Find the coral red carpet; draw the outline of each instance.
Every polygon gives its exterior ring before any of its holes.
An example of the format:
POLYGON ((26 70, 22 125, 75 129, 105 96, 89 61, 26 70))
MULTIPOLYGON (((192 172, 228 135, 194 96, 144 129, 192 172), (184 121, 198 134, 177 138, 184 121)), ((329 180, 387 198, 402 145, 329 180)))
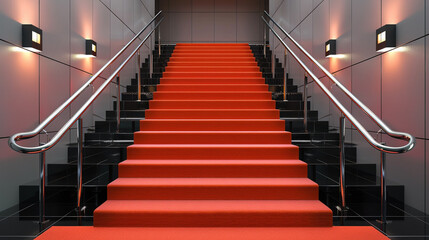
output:
POLYGON ((94 211, 94 227, 54 227, 38 239, 57 239, 65 234, 81 240, 83 235, 88 239, 334 239, 339 234, 344 239, 384 239, 383 235, 369 227, 332 227, 332 211, 318 200, 318 185, 307 178, 307 165, 298 159, 299 148, 291 144, 291 134, 286 132, 278 111, 249 46, 245 44, 177 44, 148 110, 146 110, 146 119, 141 121, 140 131, 135 133, 134 144, 128 147, 127 153, 128 159, 119 165, 119 178, 108 185, 108 200, 94 211))

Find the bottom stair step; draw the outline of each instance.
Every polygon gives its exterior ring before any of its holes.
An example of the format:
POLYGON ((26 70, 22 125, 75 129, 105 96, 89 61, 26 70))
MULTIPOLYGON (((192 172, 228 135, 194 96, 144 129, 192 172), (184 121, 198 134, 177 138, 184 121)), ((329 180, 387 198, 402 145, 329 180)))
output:
POLYGON ((106 228, 83 226, 85 227, 56 226, 51 228, 41 235, 35 240, 73 240, 77 239, 84 240, 115 240, 119 239, 136 240, 146 239, 149 240, 197 240, 251 240, 307 240, 311 239, 326 240, 359 240, 363 239, 368 240, 388 240, 388 238, 374 228, 366 226, 350 226, 328 227, 285 228, 106 228))
POLYGON ((94 211, 94 226, 97 227, 305 227, 309 226, 314 227, 328 227, 332 226, 332 211, 326 206, 318 200, 108 200, 94 211))

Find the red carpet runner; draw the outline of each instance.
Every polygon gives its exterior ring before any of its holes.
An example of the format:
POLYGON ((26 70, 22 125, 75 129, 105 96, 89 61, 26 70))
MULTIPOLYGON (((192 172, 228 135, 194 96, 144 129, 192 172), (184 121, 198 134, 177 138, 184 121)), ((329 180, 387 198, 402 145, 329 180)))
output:
MULTIPOLYGON (((332 240, 339 231, 365 235, 366 239, 383 239, 381 234, 370 228, 332 228, 332 211, 318 200, 318 185, 307 178, 307 165, 298 159, 299 148, 291 144, 291 134, 284 131, 284 121, 279 119, 279 112, 276 108, 249 46, 245 44, 177 44, 162 79, 146 113, 146 119, 141 121, 141 130, 135 134, 134 145, 128 147, 128 159, 119 165, 119 178, 108 185, 108 200, 94 211, 94 226, 75 230, 94 239, 138 239, 140 235, 144 239, 317 239, 316 234, 322 234, 332 240)), ((63 234, 70 228, 53 228, 40 238, 63 234)))

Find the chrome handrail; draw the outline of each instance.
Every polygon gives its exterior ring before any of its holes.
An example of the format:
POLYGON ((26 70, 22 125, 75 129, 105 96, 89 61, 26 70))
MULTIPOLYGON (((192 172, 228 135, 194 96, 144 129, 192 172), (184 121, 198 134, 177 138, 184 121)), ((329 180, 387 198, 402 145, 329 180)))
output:
POLYGON ((345 87, 327 70, 319 63, 297 42, 278 24, 273 19, 265 10, 264 12, 269 18, 287 37, 297 48, 333 82, 357 105, 366 113, 368 117, 376 123, 385 133, 394 138, 408 141, 407 145, 396 147, 384 145, 376 141, 359 122, 338 100, 323 84, 320 80, 297 56, 287 45, 279 35, 274 30, 265 19, 262 15, 262 19, 272 32, 303 68, 313 79, 325 93, 336 106, 361 134, 369 144, 378 150, 389 153, 403 153, 412 149, 415 144, 415 138, 410 134, 402 132, 393 131, 367 107, 358 99, 345 87))
POLYGON ((127 59, 120 66, 97 90, 66 124, 53 136, 51 140, 44 144, 34 147, 27 147, 17 144, 18 141, 35 137, 48 125, 60 114, 89 86, 124 52, 155 20, 163 11, 159 11, 145 27, 138 33, 112 58, 68 99, 61 105, 32 131, 19 133, 15 134, 9 138, 9 146, 15 151, 23 153, 38 153, 46 151, 55 145, 63 136, 68 130, 79 118, 105 88, 120 71, 124 66, 134 55, 137 52, 163 19, 163 17, 127 59))
MULTIPOLYGON (((83 144, 82 115, 87 109, 112 81, 116 77, 118 77, 117 85, 118 89, 117 104, 118 104, 117 113, 117 129, 119 132, 120 114, 120 90, 119 73, 136 54, 138 66, 138 88, 141 89, 140 52, 140 48, 158 27, 158 36, 160 35, 160 31, 159 24, 163 21, 164 17, 160 19, 141 42, 110 76, 102 84, 79 109, 60 129, 51 139, 41 145, 33 147, 27 147, 17 144, 18 141, 35 137, 41 132, 69 106, 87 87, 92 86, 94 81, 121 55, 131 46, 134 42, 155 20, 163 11, 159 11, 143 29, 135 36, 112 58, 95 74, 81 87, 40 124, 33 130, 29 132, 17 133, 9 138, 9 146, 15 151, 23 153, 39 153, 39 176, 40 180, 39 187, 39 226, 41 230, 44 228, 45 220, 45 204, 46 164, 46 151, 55 146, 68 130, 77 122, 77 141, 78 145, 77 150, 78 155, 77 160, 77 209, 79 216, 85 211, 85 207, 81 207, 82 189, 83 150, 83 144)), ((159 49, 159 53, 161 53, 161 46, 159 41, 158 45, 159 49)), ((150 48, 150 55, 152 60, 152 48, 150 48)), ((139 95, 138 100, 141 100, 139 95)))
MULTIPOLYGON (((346 214, 347 210, 346 201, 345 168, 346 167, 345 148, 345 118, 347 118, 351 123, 365 139, 368 143, 380 152, 380 175, 381 179, 380 183, 381 191, 381 221, 382 225, 387 223, 386 217, 387 213, 386 183, 385 179, 386 153, 393 153, 397 154, 406 152, 412 149, 415 145, 415 138, 410 134, 402 132, 393 131, 367 107, 358 99, 345 87, 327 70, 318 62, 276 22, 273 19, 265 10, 264 12, 269 18, 303 54, 314 64, 356 104, 363 110, 370 119, 374 122, 386 133, 391 137, 403 140, 408 142, 407 144, 399 147, 388 146, 375 140, 353 115, 348 111, 320 80, 303 62, 290 48, 268 23, 262 15, 261 17, 266 25, 273 34, 282 44, 298 63, 305 71, 304 96, 306 96, 307 78, 307 74, 311 76, 316 83, 342 113, 339 126, 340 136, 339 140, 340 152, 339 162, 340 166, 339 187, 340 189, 341 205, 336 208, 342 214, 346 214)), ((307 110, 305 106, 304 113, 304 125, 306 128, 307 110)), ((266 53, 266 44, 264 41, 264 56, 266 53)), ((272 65, 275 64, 272 52, 272 65)), ((305 104, 307 101, 306 97, 303 98, 305 104)), ((284 64, 286 72, 286 61, 284 64)), ((266 30, 263 35, 267 35, 266 30)))

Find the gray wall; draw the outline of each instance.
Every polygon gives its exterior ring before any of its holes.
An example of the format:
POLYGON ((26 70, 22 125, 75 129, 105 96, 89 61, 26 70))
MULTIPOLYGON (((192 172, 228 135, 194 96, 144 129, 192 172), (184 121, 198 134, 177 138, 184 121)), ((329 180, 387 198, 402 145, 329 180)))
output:
POLYGON ((189 42, 235 42, 258 43, 262 43, 262 25, 260 17, 264 9, 264 0, 157 0, 157 7, 165 13, 165 17, 164 21, 161 25, 161 33, 162 41, 166 43, 189 42))
MULTIPOLYGON (((32 130, 37 125, 85 82, 100 68, 154 16, 154 0, 1 0, 0 5, 0 60, 0 70, 2 74, 0 92, 0 173, 0 211, 18 203, 18 186, 36 180, 38 173, 38 156, 20 154, 13 151, 7 145, 8 137, 16 132, 32 130), (43 29, 43 51, 40 55, 21 49, 21 24, 32 24, 43 29), (85 52, 84 43, 85 38, 91 38, 98 43, 98 56, 94 59, 80 57, 85 52)), ((116 86, 106 90, 84 117, 84 126, 87 128, 94 125, 94 121, 105 119, 105 109, 112 109, 112 97, 116 92, 116 86)), ((56 147, 49 151, 46 158, 49 163, 66 161, 66 144, 75 140, 75 130, 66 135, 56 147)), ((47 130, 53 134, 87 98, 93 92, 89 88, 71 108, 65 111, 47 130)), ((137 68, 132 64, 123 71, 123 85, 127 84, 137 68)), ((39 139, 24 142, 25 146, 38 144, 39 139)), ((96 87, 101 84, 102 78, 95 83, 96 87)), ((102 77, 107 77, 111 71, 110 69, 102 77)), ((149 54, 146 47, 142 55, 149 54)), ((41 137, 40 141, 45 141, 46 137, 41 137)))
MULTIPOLYGON (((393 129, 408 132, 417 137, 417 144, 411 152, 404 154, 387 156, 387 172, 388 184, 405 184, 405 199, 407 204, 427 213, 428 195, 427 182, 429 171, 426 163, 427 157, 426 150, 429 145, 429 123, 427 106, 429 93, 429 86, 427 77, 429 50, 426 46, 428 42, 427 36, 429 24, 427 16, 429 4, 424 0, 271 0, 270 5, 270 12, 281 25, 295 38, 326 68, 331 72, 365 104, 369 107, 393 129), (375 51, 375 30, 385 24, 397 24, 397 39, 399 48, 391 52, 380 54, 375 51), (328 59, 324 58, 324 43, 329 39, 337 39, 337 51, 344 58, 328 59)), ((308 91, 312 97, 312 108, 319 111, 321 120, 329 120, 332 126, 338 127, 339 112, 315 84, 311 84, 308 91)), ((379 163, 379 153, 372 149, 348 123, 347 140, 358 144, 358 161, 362 163, 379 163)), ((374 133, 379 129, 369 121, 361 111, 343 96, 337 88, 324 79, 323 81, 352 113, 360 120, 362 124, 374 133)), ((291 61, 290 66, 292 77, 302 84, 303 72, 298 67, 296 62, 291 61)), ((393 145, 402 143, 383 136, 383 141, 393 145)), ((282 49, 276 40, 276 54, 280 57, 282 49)), ((315 71, 317 76, 323 76, 319 71, 315 71)))

